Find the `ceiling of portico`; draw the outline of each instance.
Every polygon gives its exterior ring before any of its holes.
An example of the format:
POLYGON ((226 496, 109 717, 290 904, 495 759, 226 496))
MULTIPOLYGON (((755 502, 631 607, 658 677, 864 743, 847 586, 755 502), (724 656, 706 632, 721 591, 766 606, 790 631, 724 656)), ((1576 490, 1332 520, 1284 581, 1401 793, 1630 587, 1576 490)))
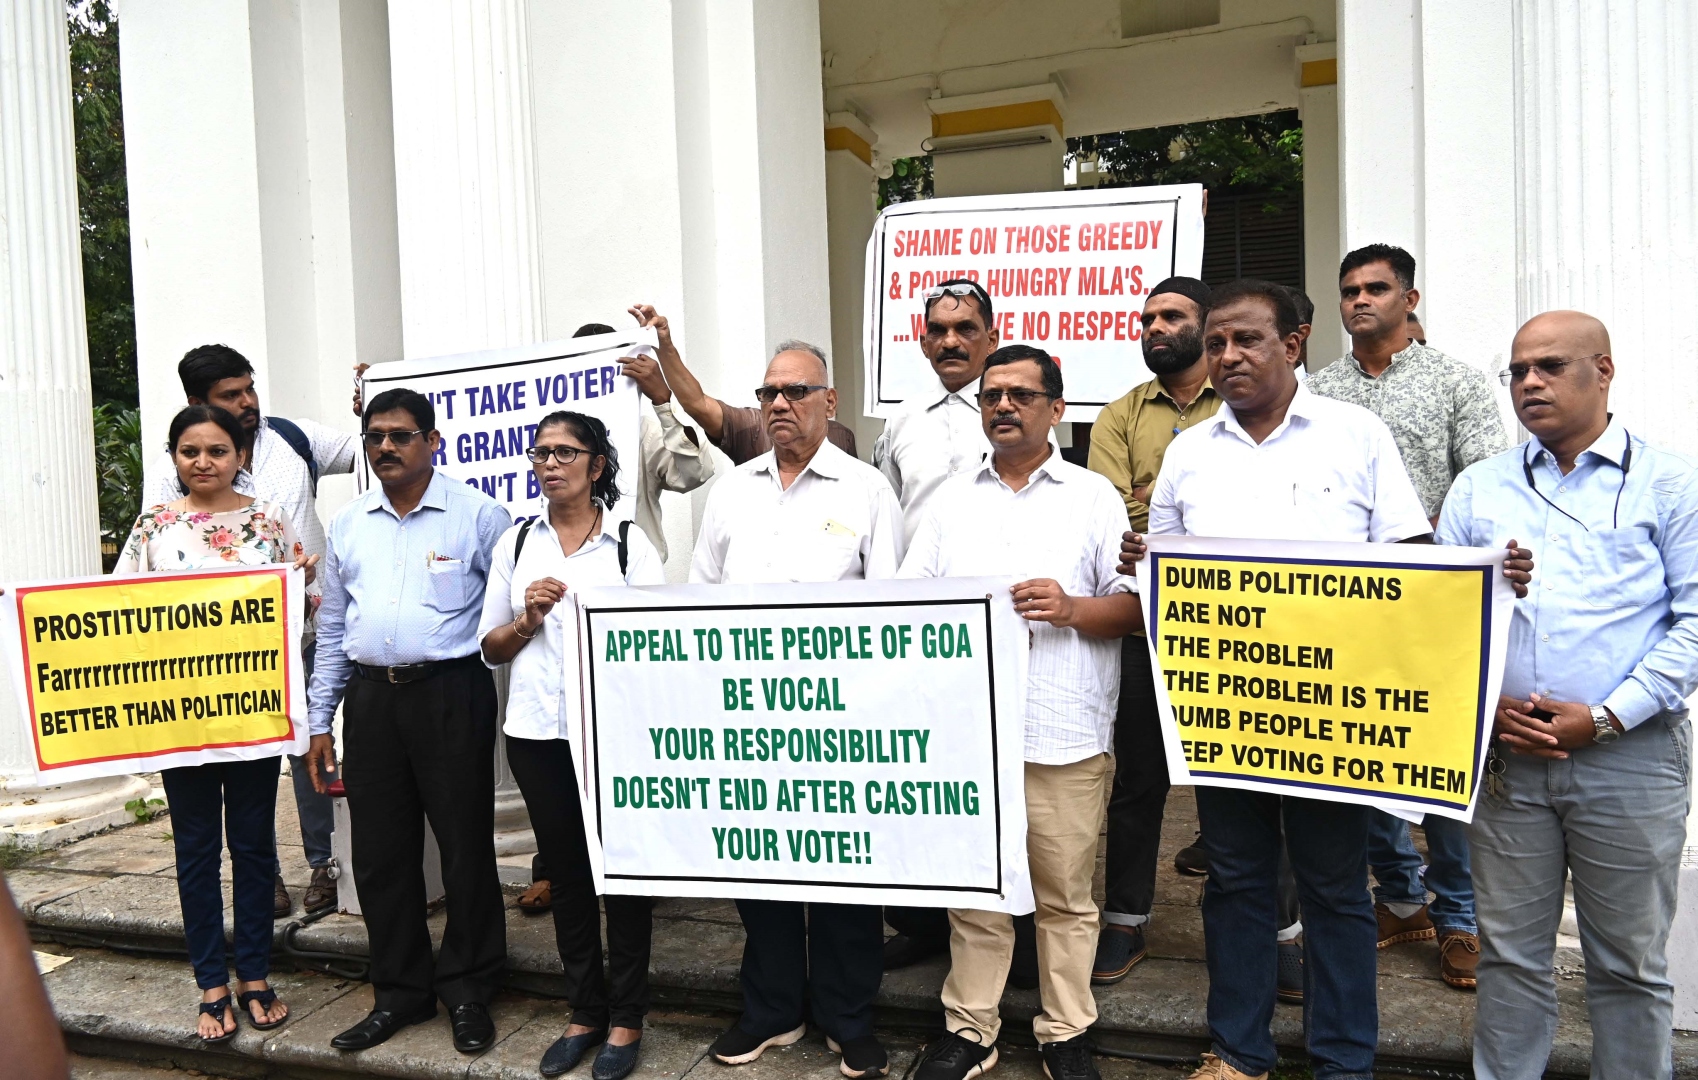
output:
MULTIPOLYGON (((822 67, 827 110, 856 112, 878 135, 876 150, 883 159, 920 153, 932 127, 926 99, 1056 83, 1063 94, 1066 135, 1079 135, 1188 122, 1296 107, 1298 89, 1294 48, 1305 41, 1332 41, 1335 36, 1334 0, 1219 0, 1219 23, 1129 39, 1121 33, 1152 0, 820 0, 822 67)), ((1154 0, 1155 4, 1194 4, 1197 0, 1154 0)))

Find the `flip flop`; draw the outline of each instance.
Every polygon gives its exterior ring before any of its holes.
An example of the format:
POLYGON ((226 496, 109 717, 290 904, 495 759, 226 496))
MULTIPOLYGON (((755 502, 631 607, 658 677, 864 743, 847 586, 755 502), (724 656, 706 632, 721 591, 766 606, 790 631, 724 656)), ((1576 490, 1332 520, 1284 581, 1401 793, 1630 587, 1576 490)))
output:
POLYGON ((238 996, 239 1003, 246 1019, 254 1029, 263 1031, 277 1028, 288 1021, 288 1014, 275 1022, 261 1022, 253 1019, 250 1004, 257 1001, 267 1013, 274 1002, 278 999, 274 990, 268 987, 264 989, 245 991, 238 996))
MULTIPOLYGON (((211 1001, 204 1001, 199 1004, 199 1013, 212 1016, 222 1026, 231 1005, 231 996, 227 993, 224 997, 211 1001)), ((239 1023, 233 1023, 230 1029, 219 1037, 209 1039, 202 1036, 202 1043, 207 1046, 225 1043, 233 1039, 239 1030, 239 1023)), ((234 1020, 234 1014, 230 1017, 234 1020)))

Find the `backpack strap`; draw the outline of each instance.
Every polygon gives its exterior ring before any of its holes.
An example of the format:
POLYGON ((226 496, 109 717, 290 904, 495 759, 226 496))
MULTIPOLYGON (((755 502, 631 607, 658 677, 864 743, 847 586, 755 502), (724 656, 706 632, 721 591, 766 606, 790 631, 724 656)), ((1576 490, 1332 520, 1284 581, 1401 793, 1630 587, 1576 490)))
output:
POLYGON ((312 495, 316 499, 319 476, 319 467, 313 452, 310 440, 302 428, 288 419, 268 415, 265 419, 268 427, 285 441, 306 463, 309 474, 312 495))
POLYGON ((618 563, 622 578, 627 574, 629 550, 628 534, 632 523, 629 518, 619 523, 617 551, 618 563))
POLYGON ((534 524, 534 519, 527 519, 517 533, 514 544, 514 563, 516 568, 522 550, 534 524))

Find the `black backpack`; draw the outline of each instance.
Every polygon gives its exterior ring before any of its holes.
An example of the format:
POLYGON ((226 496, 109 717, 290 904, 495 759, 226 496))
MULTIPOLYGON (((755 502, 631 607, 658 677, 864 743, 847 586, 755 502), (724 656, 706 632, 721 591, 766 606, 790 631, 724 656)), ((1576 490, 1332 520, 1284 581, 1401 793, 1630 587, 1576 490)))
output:
MULTIPOLYGON (((628 533, 632 522, 628 519, 620 522, 618 535, 617 552, 618 563, 622 578, 626 575, 628 564, 628 533)), ((528 520, 524 527, 520 529, 516 536, 514 548, 514 560, 516 568, 520 553, 533 526, 528 520)))

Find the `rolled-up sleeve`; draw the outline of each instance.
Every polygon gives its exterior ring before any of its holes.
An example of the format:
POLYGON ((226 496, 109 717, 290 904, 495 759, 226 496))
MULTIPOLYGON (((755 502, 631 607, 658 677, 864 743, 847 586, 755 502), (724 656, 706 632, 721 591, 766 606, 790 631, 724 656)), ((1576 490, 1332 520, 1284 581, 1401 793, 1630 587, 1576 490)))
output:
POLYGON ((1684 709, 1686 698, 1698 688, 1698 472, 1688 477, 1675 498, 1656 544, 1661 556, 1673 621, 1662 640, 1652 647, 1627 676, 1601 703, 1628 729, 1660 713, 1684 709))
POLYGON ((668 402, 655 407, 661 435, 660 444, 650 455, 645 447, 645 468, 652 467, 659 489, 682 493, 696 489, 712 477, 715 467, 711 455, 705 453, 703 447, 691 439, 690 430, 678 421, 668 402))

